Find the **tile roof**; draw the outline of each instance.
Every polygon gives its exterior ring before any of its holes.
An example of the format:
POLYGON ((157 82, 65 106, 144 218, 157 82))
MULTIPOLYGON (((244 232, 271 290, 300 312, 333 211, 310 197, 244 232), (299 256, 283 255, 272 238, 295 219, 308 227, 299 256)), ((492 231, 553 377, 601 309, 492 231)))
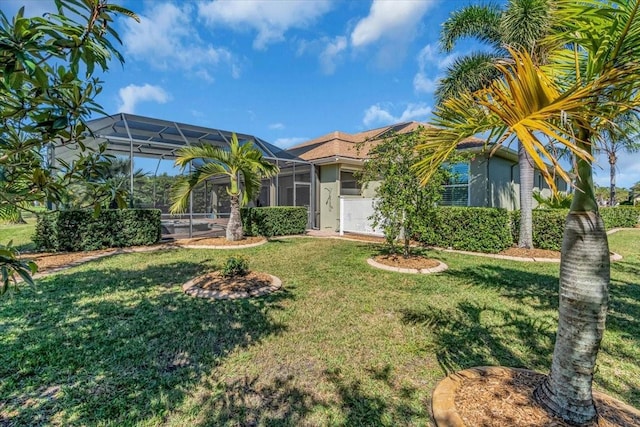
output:
MULTIPOLYGON (((357 160, 361 160, 367 158, 369 152, 387 136, 391 135, 392 133, 403 134, 415 131, 420 126, 430 126, 427 124, 413 121, 411 122, 405 122, 369 130, 354 134, 337 131, 332 132, 295 146, 288 149, 288 152, 305 160, 310 161, 334 157, 348 158, 357 160)), ((482 146, 485 142, 477 138, 469 138, 459 144, 459 148, 469 148, 482 146)))

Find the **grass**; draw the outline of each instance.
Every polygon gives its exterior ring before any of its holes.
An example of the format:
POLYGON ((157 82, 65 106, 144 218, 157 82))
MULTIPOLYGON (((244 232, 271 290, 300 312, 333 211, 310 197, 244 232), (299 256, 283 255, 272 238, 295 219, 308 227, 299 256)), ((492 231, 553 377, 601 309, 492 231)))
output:
MULTIPOLYGON (((375 270, 364 262, 376 249, 363 243, 316 239, 280 239, 259 247, 235 251, 182 250, 120 255, 95 261, 39 280, 34 288, 25 287, 0 299, 0 424, 115 425, 429 425, 428 403, 435 384, 452 371, 479 365, 526 367, 547 373, 550 364, 557 318, 557 265, 521 263, 444 253, 432 253, 451 267, 446 273, 435 275, 406 275, 375 270), (276 275, 283 280, 284 289, 265 298, 234 301, 214 301, 192 298, 181 293, 180 285, 198 273, 220 268, 229 255, 247 256, 251 268, 276 275)), ((627 231, 610 236, 611 247, 625 258, 612 266, 610 312, 595 379, 596 388, 639 408, 640 398, 640 231, 627 231)))
POLYGON ((34 233, 35 223, 35 218, 30 218, 26 220, 28 224, 12 225, 0 222, 0 244, 5 245, 12 241, 14 246, 21 251, 35 250, 35 246, 31 239, 34 233))

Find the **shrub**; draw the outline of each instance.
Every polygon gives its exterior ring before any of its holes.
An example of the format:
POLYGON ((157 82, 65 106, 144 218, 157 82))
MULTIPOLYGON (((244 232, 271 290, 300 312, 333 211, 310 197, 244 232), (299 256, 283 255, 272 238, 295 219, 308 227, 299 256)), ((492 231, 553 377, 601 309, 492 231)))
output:
MULTIPOLYGON (((561 250, 565 222, 568 213, 568 209, 537 209, 532 211, 533 245, 537 249, 561 250)), ((519 238, 520 214, 519 210, 511 212, 511 228, 513 235, 513 241, 517 243, 519 238)))
POLYGON ((237 256, 230 256, 226 261, 224 265, 221 273, 223 277, 232 277, 245 276, 249 273, 249 269, 248 262, 245 258, 237 256))
POLYGON ((58 247, 58 238, 57 240, 58 231, 57 226, 58 212, 37 213, 37 219, 35 231, 32 239, 37 249, 41 251, 56 251, 58 247))
POLYGON ((513 245, 513 240, 510 228, 510 216, 508 210, 495 208, 455 207, 438 207, 431 219, 426 219, 421 228, 418 239, 423 243, 431 246, 450 247, 455 249, 479 252, 497 253, 513 245))
POLYGON ((123 247, 154 244, 160 240, 161 234, 160 222, 161 214, 159 210, 153 209, 125 209, 121 210, 104 210, 96 217, 92 211, 82 210, 61 211, 53 214, 39 215, 34 241, 38 250, 61 251, 80 251, 93 250, 114 247, 123 247))
POLYGON ((611 229, 621 227, 625 228, 636 227, 640 221, 640 208, 629 206, 617 206, 615 207, 608 207, 600 208, 600 213, 607 229, 611 229))
POLYGON ((257 208, 245 208, 241 209, 241 213, 244 234, 248 236, 263 236, 267 237, 283 235, 303 234, 306 229, 308 221, 308 212, 306 207, 261 207, 257 208))
MULTIPOLYGON (((533 243, 535 248, 561 251, 564 230, 564 226, 569 209, 541 209, 533 211, 532 221, 533 229, 533 243)), ((632 207, 618 207, 606 208, 607 207, 598 209, 607 229, 619 227, 635 227, 640 221, 640 209, 632 207)), ((517 242, 519 237, 519 211, 512 211, 512 232, 514 242, 517 242)))

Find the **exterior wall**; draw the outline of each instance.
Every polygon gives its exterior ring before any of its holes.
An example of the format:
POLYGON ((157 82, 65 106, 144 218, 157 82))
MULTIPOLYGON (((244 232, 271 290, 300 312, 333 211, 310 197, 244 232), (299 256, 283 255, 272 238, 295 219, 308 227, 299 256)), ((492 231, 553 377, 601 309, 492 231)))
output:
POLYGON ((519 187, 517 190, 514 185, 514 170, 518 168, 518 163, 496 156, 487 159, 488 163, 488 182, 489 180, 488 195, 489 202, 488 206, 495 207, 505 208, 509 210, 513 210, 519 208, 519 187))
POLYGON ((320 183, 319 193, 320 229, 328 229, 337 230, 339 226, 339 205, 340 183, 339 165, 335 164, 325 165, 320 167, 319 179, 320 183))
POLYGON ((469 174, 469 206, 480 207, 487 206, 488 201, 487 198, 487 189, 488 185, 487 180, 487 157, 480 155, 478 155, 470 161, 469 174))

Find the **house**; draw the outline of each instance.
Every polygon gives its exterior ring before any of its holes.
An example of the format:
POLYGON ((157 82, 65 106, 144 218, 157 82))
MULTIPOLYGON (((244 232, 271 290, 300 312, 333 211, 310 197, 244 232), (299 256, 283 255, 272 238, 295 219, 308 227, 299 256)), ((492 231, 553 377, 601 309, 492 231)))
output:
MULTIPOLYGON (((375 196, 375 183, 371 183, 367 186, 360 185, 354 175, 363 165, 367 158, 369 151, 387 137, 411 132, 426 124, 418 122, 405 122, 352 134, 336 131, 292 147, 287 150, 291 154, 314 165, 317 182, 315 224, 319 229, 338 229, 340 218, 340 198, 370 198, 375 196)), ((488 154, 483 140, 476 138, 470 138, 459 144, 458 149, 473 154, 469 161, 452 165, 456 180, 444 186, 441 205, 462 206, 499 207, 511 210, 519 209, 519 173, 517 152, 509 147, 501 147, 492 155, 488 154)), ((534 180, 535 187, 544 193, 549 191, 540 173, 536 170, 534 180)), ((565 181, 558 181, 559 190, 566 189, 565 181)))

